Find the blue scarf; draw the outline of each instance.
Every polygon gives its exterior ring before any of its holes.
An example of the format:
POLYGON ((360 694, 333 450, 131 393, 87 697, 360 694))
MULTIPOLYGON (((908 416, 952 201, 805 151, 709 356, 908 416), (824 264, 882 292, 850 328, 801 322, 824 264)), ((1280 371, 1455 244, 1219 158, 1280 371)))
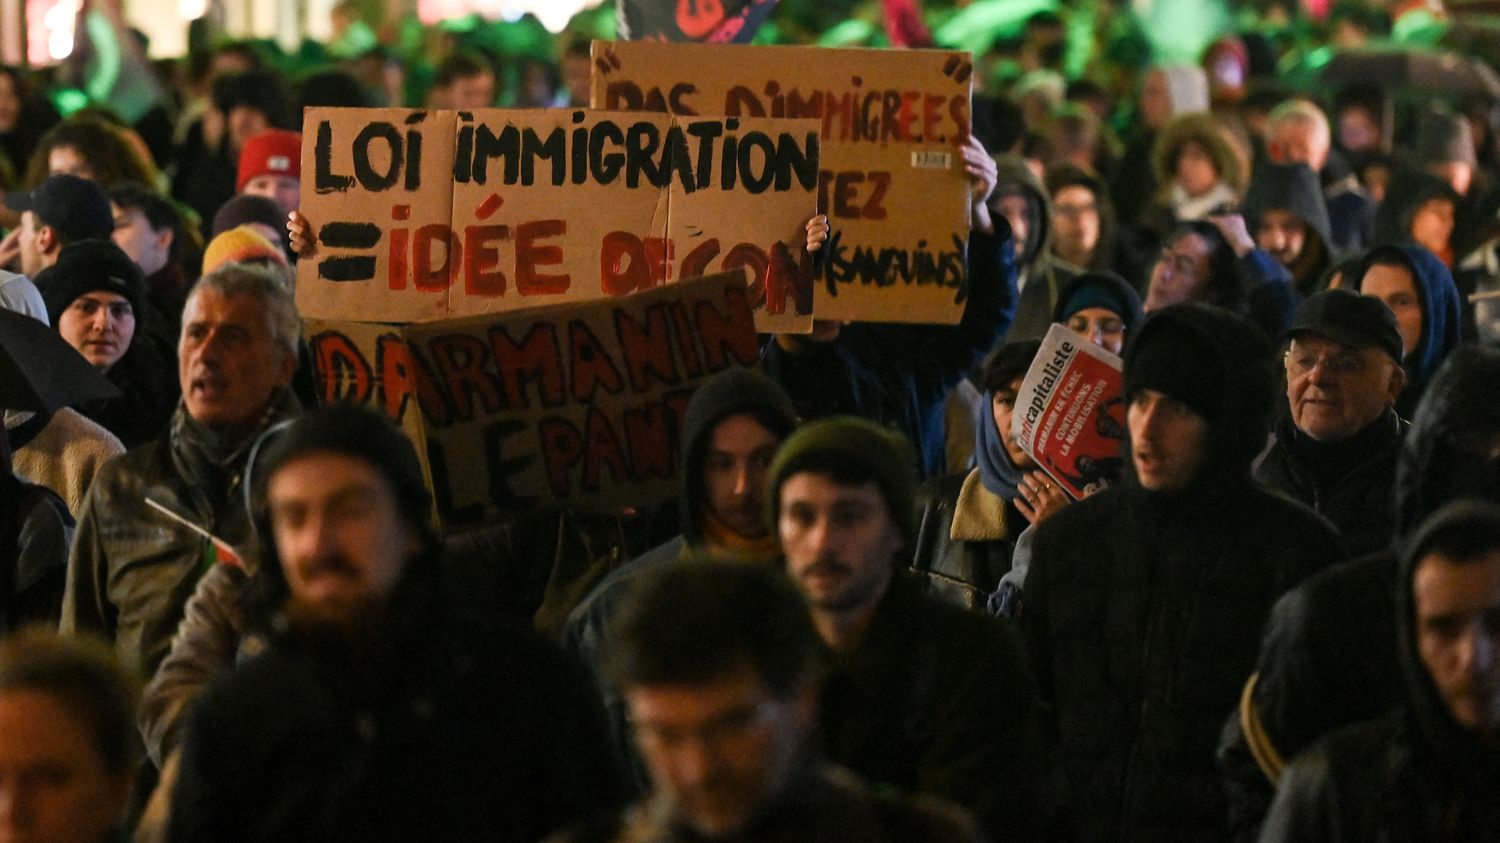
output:
POLYGON ((1024 473, 1014 462, 1005 447, 1004 439, 996 426, 992 410, 993 394, 987 390, 976 408, 974 417, 975 441, 974 453, 982 484, 989 491, 1007 501, 1011 501, 1019 494, 1018 485, 1024 473))

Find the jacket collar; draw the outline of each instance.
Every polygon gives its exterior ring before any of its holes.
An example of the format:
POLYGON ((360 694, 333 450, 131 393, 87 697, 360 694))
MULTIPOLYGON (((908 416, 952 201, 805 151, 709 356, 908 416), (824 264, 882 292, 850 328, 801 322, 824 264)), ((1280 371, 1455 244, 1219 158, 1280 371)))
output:
POLYGON ((1007 536, 1005 501, 985 488, 980 480, 978 469, 972 469, 966 477, 954 505, 954 510, 950 526, 950 538, 953 542, 999 540, 1007 536))

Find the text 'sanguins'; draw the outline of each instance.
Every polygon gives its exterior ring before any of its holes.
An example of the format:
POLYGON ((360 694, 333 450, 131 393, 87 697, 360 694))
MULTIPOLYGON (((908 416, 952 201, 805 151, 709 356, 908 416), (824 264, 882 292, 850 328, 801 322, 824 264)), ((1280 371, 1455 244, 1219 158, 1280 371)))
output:
MULTIPOLYGON (((667 126, 648 121, 624 123, 604 119, 588 124, 585 112, 573 112, 571 127, 559 126, 540 131, 533 127, 477 122, 461 113, 451 174, 456 183, 486 185, 607 185, 678 187, 687 193, 713 189, 757 193, 815 189, 818 184, 818 135, 740 131, 737 119, 705 120, 667 126)), ((332 164, 336 140, 329 120, 318 124, 315 143, 315 188, 318 193, 345 192, 357 185, 369 192, 421 190, 422 137, 419 123, 399 129, 389 121, 367 124, 352 140, 352 167, 342 173, 332 164)))
POLYGON ((810 118, 822 120, 822 139, 850 143, 957 144, 969 130, 968 92, 953 94, 911 90, 865 88, 861 77, 853 76, 845 90, 786 88, 774 79, 757 88, 737 85, 729 89, 722 103, 701 102, 697 85, 683 81, 665 89, 645 88, 632 81, 612 81, 606 86, 604 109, 666 112, 687 116, 720 113, 736 117, 810 118))

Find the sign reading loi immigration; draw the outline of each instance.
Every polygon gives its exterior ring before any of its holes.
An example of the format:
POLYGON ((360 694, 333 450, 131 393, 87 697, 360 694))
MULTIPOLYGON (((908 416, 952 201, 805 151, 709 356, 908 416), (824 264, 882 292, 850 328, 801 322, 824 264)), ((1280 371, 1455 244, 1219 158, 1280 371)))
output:
POLYGON ((965 299, 969 193, 960 145, 969 131, 972 64, 966 53, 934 50, 872 50, 594 41, 591 105, 605 109, 635 109, 693 116, 808 118, 820 121, 822 140, 817 207, 831 217, 832 233, 814 305, 819 319, 940 323, 955 323, 961 318, 965 299))
POLYGON ((298 264, 298 306, 305 317, 397 322, 425 321, 635 293, 684 278, 743 267, 751 270, 750 300, 762 331, 807 331, 811 326, 814 263, 803 247, 806 221, 815 211, 819 144, 817 124, 809 120, 694 118, 570 109, 445 111, 396 109, 308 109, 304 127, 302 208, 320 245, 318 255, 298 264))
POLYGON ((734 271, 663 286, 632 296, 403 326, 308 319, 305 327, 323 402, 348 401, 374 406, 400 425, 418 446, 445 530, 554 501, 580 506, 639 505, 667 498, 676 490, 674 478, 682 416, 693 388, 720 370, 755 363, 759 350, 747 284, 747 267, 734 271))

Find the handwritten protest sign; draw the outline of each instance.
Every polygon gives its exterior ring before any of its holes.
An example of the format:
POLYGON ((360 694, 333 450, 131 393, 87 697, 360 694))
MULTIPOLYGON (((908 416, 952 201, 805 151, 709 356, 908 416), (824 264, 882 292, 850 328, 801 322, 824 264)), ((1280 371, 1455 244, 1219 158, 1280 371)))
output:
POLYGON ((591 104, 596 108, 646 110, 678 114, 814 118, 821 121, 821 160, 817 207, 830 215, 833 233, 815 305, 818 318, 952 324, 961 318, 966 295, 965 272, 969 195, 959 144, 969 131, 972 64, 966 53, 931 50, 872 50, 595 41, 591 104))
POLYGON ((1122 360, 1060 324, 1051 326, 1021 386, 1012 422, 1020 446, 1075 500, 1122 477, 1123 463, 1121 449, 1125 436, 1122 360))
POLYGON ((553 501, 582 506, 642 505, 664 499, 677 491, 674 477, 682 415, 697 384, 728 367, 754 364, 760 352, 746 286, 748 270, 742 269, 659 287, 631 296, 403 326, 310 319, 305 326, 323 400, 371 404, 399 424, 418 446, 445 530, 553 501))
POLYGON ((814 213, 820 140, 815 120, 692 118, 570 109, 445 111, 396 109, 308 109, 304 128, 302 209, 320 244, 316 258, 299 262, 297 300, 304 317, 402 323, 490 313, 554 303, 617 297, 711 272, 750 267, 750 302, 762 331, 810 331, 814 265, 804 249, 806 220, 814 213))

